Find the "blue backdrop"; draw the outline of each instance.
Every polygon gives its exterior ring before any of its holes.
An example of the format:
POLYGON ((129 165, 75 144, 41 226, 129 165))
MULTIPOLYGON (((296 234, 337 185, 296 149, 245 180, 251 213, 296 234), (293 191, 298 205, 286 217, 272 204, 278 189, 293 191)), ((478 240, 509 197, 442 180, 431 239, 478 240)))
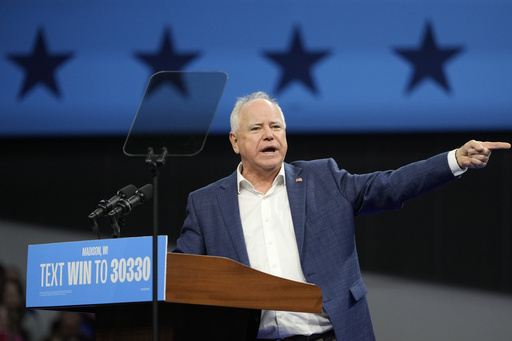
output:
POLYGON ((399 132, 490 130, 508 130, 512 128, 512 2, 495 0, 363 1, 359 0, 311 1, 243 1, 239 0, 195 1, 110 1, 102 0, 48 1, 0 0, 0 136, 97 135, 123 135, 128 133, 150 75, 159 70, 224 71, 229 78, 211 129, 211 133, 226 133, 229 129, 228 117, 236 97, 258 90, 267 91, 279 100, 287 116, 288 131, 292 133, 399 132))

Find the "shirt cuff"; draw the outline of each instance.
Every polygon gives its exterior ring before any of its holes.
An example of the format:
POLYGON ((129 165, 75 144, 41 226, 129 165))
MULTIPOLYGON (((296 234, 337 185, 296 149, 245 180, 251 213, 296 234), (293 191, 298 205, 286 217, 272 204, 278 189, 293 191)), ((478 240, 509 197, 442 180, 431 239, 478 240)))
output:
POLYGON ((454 176, 458 176, 457 177, 461 175, 468 170, 466 169, 468 168, 463 169, 459 166, 458 162, 457 162, 455 154, 456 150, 453 150, 448 153, 447 158, 449 166, 454 176))

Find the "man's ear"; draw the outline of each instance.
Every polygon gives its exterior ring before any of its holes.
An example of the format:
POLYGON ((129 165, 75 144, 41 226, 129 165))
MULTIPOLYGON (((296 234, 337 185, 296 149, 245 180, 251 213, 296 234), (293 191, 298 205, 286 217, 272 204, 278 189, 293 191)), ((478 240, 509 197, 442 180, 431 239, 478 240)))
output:
POLYGON ((236 133, 230 132, 229 137, 233 149, 236 154, 239 154, 238 141, 236 135, 236 133))

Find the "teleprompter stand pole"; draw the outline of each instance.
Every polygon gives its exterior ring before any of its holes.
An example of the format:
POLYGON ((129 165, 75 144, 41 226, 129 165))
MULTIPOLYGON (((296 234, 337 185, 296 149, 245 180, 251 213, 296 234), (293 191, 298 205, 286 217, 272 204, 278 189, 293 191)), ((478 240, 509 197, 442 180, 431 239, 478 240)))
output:
POLYGON ((160 167, 164 165, 168 152, 166 147, 162 147, 162 155, 154 154, 153 148, 149 146, 146 158, 146 165, 150 167, 153 179, 153 240, 152 244, 153 254, 153 297, 152 301, 153 325, 153 341, 158 341, 158 229, 158 180, 160 167))

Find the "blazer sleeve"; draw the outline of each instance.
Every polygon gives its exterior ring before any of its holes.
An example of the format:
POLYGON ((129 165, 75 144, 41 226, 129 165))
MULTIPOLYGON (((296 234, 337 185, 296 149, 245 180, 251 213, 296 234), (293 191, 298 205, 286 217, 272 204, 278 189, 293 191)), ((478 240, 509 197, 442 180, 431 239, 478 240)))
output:
POLYGON ((355 175, 339 169, 333 159, 329 160, 329 166, 331 173, 339 187, 340 191, 351 204, 355 215, 369 214, 387 210, 400 209, 405 201, 416 198, 456 179, 448 165, 447 153, 443 153, 428 159, 412 163, 395 170, 379 171, 367 174, 355 175))

